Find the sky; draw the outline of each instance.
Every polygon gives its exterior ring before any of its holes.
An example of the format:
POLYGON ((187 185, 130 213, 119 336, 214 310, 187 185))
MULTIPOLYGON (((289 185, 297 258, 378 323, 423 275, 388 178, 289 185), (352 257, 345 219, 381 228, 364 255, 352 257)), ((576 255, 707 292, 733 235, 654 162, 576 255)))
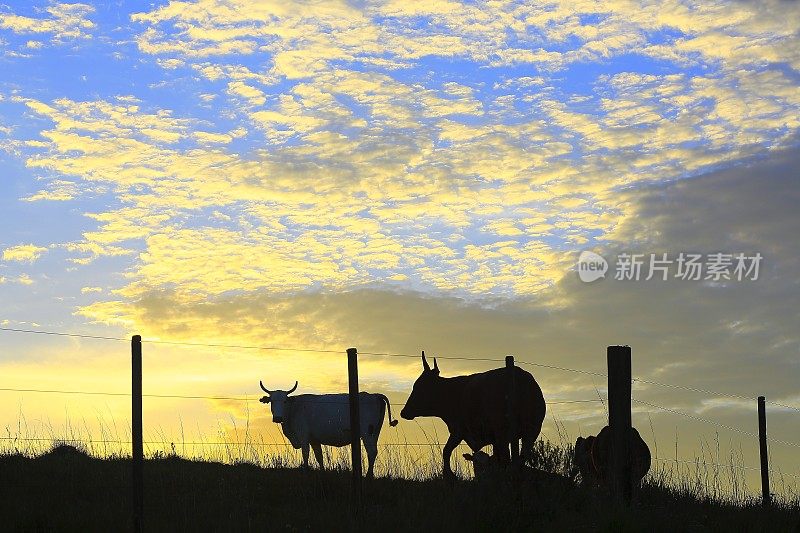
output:
MULTIPOLYGON (((201 0, 184 2, 75 4, 7 1, 0 10, 0 327, 179 342, 298 348, 284 351, 145 343, 145 393, 258 396, 257 381, 286 390, 298 379, 301 392, 338 392, 346 390, 345 348, 369 352, 496 358, 512 353, 517 360, 603 373, 606 345, 631 345, 634 377, 677 387, 634 382, 634 423, 660 458, 738 457, 749 467, 757 466, 755 396, 767 395, 770 437, 800 443, 800 338, 797 334, 800 128, 800 4, 784 1, 377 2, 201 0), (583 282, 575 266, 582 251, 598 253, 609 262, 604 278, 583 282), (636 254, 645 259, 641 279, 618 279, 620 259, 636 254), (699 254, 704 270, 697 280, 680 276, 680 255, 699 254), (669 271, 648 276, 653 258, 668 259, 669 271), (299 350, 341 350, 341 357, 299 350)), ((92 391, 129 390, 128 347, 122 342, 0 332, 0 388, 38 388, 92 391)), ((9 435, 27 423, 33 433, 129 423, 126 399, 4 391, 0 420, 9 435)), ((244 425, 269 440, 281 438, 262 405, 245 402, 148 399, 145 406, 145 433, 172 437, 187 426, 204 435, 227 435, 244 425)), ((418 359, 361 356, 361 389, 385 393, 401 406, 421 368, 418 359)), ((555 439, 591 434, 606 424, 603 402, 550 404, 543 435, 555 439)), ((550 400, 596 400, 605 394, 605 377, 528 365, 550 400)), ((775 468, 800 476, 794 447, 775 441, 770 448, 775 468)), ((444 428, 404 421, 381 438, 393 442, 444 428)), ((443 376, 485 370, 495 362, 441 361, 443 376)))

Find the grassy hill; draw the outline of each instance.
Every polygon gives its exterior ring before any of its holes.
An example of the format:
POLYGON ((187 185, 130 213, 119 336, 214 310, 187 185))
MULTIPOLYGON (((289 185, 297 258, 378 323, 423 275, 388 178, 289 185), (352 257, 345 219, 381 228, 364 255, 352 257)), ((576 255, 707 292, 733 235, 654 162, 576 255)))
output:
MULTIPOLYGON (((651 480, 643 487, 631 509, 618 509, 603 493, 558 482, 524 480, 516 485, 507 480, 446 482, 440 479, 414 480, 387 477, 364 481, 364 507, 356 518, 351 511, 350 473, 341 469, 322 471, 291 468, 265 468, 249 464, 226 464, 187 460, 172 456, 145 461, 145 531, 631 531, 800 531, 800 510, 794 505, 764 510, 755 502, 736 505, 704 499, 651 480)), ((123 458, 95 458, 63 444, 36 458, 11 453, 0 457, 0 528, 4 531, 130 531, 130 461, 123 458)))

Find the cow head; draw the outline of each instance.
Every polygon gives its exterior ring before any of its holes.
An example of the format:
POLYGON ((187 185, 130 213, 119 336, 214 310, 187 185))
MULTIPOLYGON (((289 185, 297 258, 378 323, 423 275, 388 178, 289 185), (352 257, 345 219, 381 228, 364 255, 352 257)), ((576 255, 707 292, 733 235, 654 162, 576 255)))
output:
POLYGON ((472 453, 464 453, 463 458, 472 463, 475 477, 477 479, 488 475, 493 469, 497 471, 497 462, 493 460, 492 456, 481 450, 479 450, 472 453))
POLYGON ((289 395, 296 390, 298 386, 298 382, 296 381, 293 387, 288 391, 276 390, 271 391, 265 388, 262 382, 260 381, 260 385, 263 391, 267 393, 267 395, 262 397, 259 401, 265 404, 270 403, 274 422, 279 423, 283 422, 284 418, 284 413, 285 403, 289 395))
POLYGON ((423 350, 422 355, 423 371, 414 384, 412 392, 401 412, 401 417, 408 420, 412 420, 418 416, 435 416, 435 408, 437 404, 437 399, 438 385, 441 379, 439 375, 439 370, 435 357, 433 370, 429 365, 426 359, 423 350))

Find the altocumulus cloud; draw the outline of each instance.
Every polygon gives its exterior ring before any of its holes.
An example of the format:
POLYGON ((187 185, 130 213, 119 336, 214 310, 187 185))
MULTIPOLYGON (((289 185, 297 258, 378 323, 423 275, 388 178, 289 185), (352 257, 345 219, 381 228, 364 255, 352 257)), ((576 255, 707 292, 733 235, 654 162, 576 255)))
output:
POLYGON ((4 249, 2 253, 2 258, 4 261, 25 262, 31 263, 38 259, 41 255, 47 251, 47 247, 42 247, 31 244, 23 244, 19 245, 13 246, 4 249))
MULTIPOLYGON (((795 207, 797 192, 792 171, 800 160, 795 150, 770 161, 753 161, 748 165, 666 185, 648 186, 623 194, 634 215, 598 251, 609 256, 622 251, 676 254, 681 251, 762 253, 765 258, 759 279, 721 285, 680 280, 620 281, 608 279, 590 284, 581 283, 567 263, 558 284, 535 295, 511 299, 440 296, 402 290, 363 289, 350 291, 277 295, 269 291, 252 291, 238 295, 218 295, 212 298, 186 290, 156 290, 139 298, 132 306, 123 300, 96 303, 81 310, 92 319, 130 321, 159 336, 181 338, 246 339, 250 342, 318 348, 340 347, 357 340, 362 350, 413 353, 420 347, 444 355, 498 356, 510 352, 529 360, 576 366, 604 370, 603 346, 623 342, 635 346, 637 375, 737 394, 769 390, 773 398, 789 401, 796 391, 797 352, 800 342, 794 327, 800 315, 794 303, 799 296, 796 276, 800 266, 793 245, 800 223, 795 207)), ((399 361, 396 369, 402 373, 408 362, 399 361)), ((464 368, 469 363, 449 362, 455 368, 464 368)), ((559 388, 570 382, 559 375, 559 388)))

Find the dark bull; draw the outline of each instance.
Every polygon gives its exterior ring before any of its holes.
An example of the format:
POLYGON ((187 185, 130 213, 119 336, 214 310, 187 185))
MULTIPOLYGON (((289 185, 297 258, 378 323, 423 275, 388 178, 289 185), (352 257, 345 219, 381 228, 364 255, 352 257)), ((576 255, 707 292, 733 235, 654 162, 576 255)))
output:
MULTIPOLYGON (((449 462, 453 451, 463 440, 475 453, 488 444, 493 445, 495 458, 502 463, 510 463, 509 446, 509 426, 507 412, 508 369, 504 368, 469 375, 447 378, 441 377, 435 357, 432 369, 422 353, 423 372, 415 382, 411 395, 401 412, 401 418, 412 420, 416 417, 437 417, 443 420, 450 433, 443 450, 443 467, 445 478, 454 476, 449 462)), ((515 442, 521 439, 523 460, 531 459, 533 452, 533 443, 540 433, 546 409, 542 391, 531 374, 515 366, 514 370, 515 442)))

